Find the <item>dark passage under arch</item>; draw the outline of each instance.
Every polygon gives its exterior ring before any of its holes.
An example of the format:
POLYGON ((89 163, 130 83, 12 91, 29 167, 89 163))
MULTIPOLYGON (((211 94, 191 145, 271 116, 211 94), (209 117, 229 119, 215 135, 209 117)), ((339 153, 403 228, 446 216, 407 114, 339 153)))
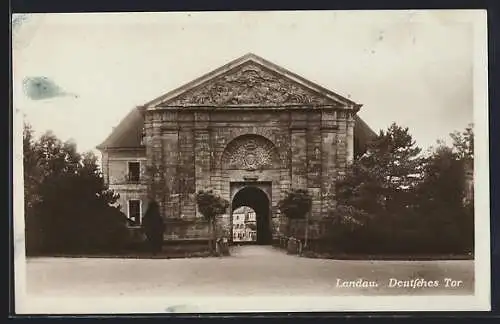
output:
POLYGON ((242 206, 247 206, 252 208, 256 212, 257 230, 257 244, 271 244, 272 238, 270 223, 270 200, 264 191, 254 186, 246 186, 237 192, 233 198, 232 203, 232 211, 233 211, 242 206))

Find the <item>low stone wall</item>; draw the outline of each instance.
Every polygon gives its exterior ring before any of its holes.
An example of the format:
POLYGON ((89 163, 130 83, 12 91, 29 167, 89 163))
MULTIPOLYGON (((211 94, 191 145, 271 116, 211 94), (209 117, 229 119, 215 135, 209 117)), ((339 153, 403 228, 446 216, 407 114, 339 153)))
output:
MULTIPOLYGON (((165 226, 164 241, 185 241, 209 240, 209 233, 208 222, 203 219, 195 218, 197 219, 170 219, 166 221, 165 226)), ((287 226, 284 222, 280 227, 280 232, 286 234, 281 236, 274 233, 273 239, 278 245, 282 246, 280 242, 285 237, 292 237, 304 242, 306 237, 305 231, 306 225, 306 221, 302 219, 300 220, 290 220, 290 232, 287 234, 287 226)), ((327 229, 328 221, 324 220, 309 220, 309 226, 308 241, 318 240, 322 238, 327 229)), ((221 222, 217 222, 216 231, 218 237, 228 237, 229 229, 225 223, 221 222)), ((140 241, 145 239, 142 229, 139 226, 130 229, 134 241, 140 241)))
POLYGON ((190 220, 181 219, 177 220, 168 220, 165 225, 164 240, 206 240, 209 238, 208 223, 207 221, 198 219, 190 220))
MULTIPOLYGON (((176 219, 166 221, 165 226, 164 239, 165 241, 188 240, 205 240, 205 241, 209 238, 208 223, 204 220, 197 219, 195 220, 176 219)), ((138 242, 145 240, 145 235, 143 229, 140 227, 129 227, 130 234, 132 241, 138 242)))
POLYGON ((129 227, 130 237, 131 241, 135 243, 143 242, 146 238, 144 232, 141 227, 129 227))

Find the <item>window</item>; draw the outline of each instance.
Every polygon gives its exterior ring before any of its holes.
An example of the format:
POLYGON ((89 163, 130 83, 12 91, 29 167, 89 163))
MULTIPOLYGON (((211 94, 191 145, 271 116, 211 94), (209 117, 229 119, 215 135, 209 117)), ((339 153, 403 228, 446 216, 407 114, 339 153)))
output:
POLYGON ((139 200, 129 200, 128 203, 128 216, 131 222, 132 226, 140 226, 141 224, 141 201, 139 200))
POLYGON ((141 131, 140 145, 144 145, 144 139, 146 135, 146 132, 144 126, 141 131))
POLYGON ((132 182, 139 182, 140 178, 140 162, 128 162, 128 180, 132 182))

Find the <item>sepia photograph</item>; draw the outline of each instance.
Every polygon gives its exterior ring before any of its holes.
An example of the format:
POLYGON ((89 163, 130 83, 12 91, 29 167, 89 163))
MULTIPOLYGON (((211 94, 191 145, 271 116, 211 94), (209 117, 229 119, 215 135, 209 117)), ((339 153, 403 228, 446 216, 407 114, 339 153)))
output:
POLYGON ((421 10, 367 11, 290 11, 13 14, 12 18, 13 190, 15 305, 17 314, 85 314, 384 311, 481 311, 490 309, 490 263, 487 48, 486 10, 421 10))

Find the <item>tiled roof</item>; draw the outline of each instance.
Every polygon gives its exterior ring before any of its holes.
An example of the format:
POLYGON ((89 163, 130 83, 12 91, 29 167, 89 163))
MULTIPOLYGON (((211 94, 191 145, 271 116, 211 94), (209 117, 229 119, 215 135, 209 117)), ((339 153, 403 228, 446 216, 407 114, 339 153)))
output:
POLYGON ((364 151, 369 140, 377 135, 368 125, 368 124, 357 115, 356 114, 355 118, 354 137, 360 146, 360 150, 364 151))
POLYGON ((122 148, 120 149, 129 148, 141 148, 145 147, 141 143, 144 124, 144 115, 142 109, 138 108, 133 108, 126 116, 113 130, 111 133, 101 144, 97 146, 97 149, 101 150, 122 148))

